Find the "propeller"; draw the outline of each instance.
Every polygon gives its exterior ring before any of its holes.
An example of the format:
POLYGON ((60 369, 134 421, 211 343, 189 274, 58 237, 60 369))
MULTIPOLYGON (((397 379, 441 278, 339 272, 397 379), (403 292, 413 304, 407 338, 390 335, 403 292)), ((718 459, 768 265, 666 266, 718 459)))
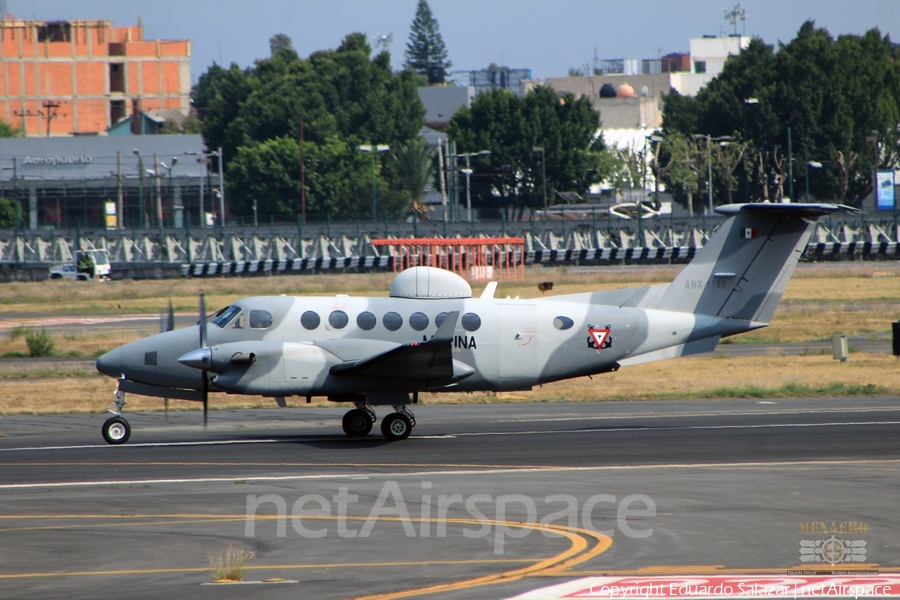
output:
MULTIPOLYGON (((199 313, 200 318, 199 325, 199 342, 201 350, 208 348, 207 335, 206 305, 205 300, 205 293, 201 290, 199 293, 199 313)), ((208 410, 208 369, 202 370, 202 382, 201 386, 203 407, 203 420, 204 428, 207 428, 208 410)))
POLYGON ((160 316, 160 333, 168 332, 173 331, 175 327, 173 305, 171 299, 168 302, 168 309, 166 314, 160 316))

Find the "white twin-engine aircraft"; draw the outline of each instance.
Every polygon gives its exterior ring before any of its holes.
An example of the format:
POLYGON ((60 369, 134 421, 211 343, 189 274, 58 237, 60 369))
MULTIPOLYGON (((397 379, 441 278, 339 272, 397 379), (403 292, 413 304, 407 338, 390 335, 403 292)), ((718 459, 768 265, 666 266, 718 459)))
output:
POLYGON ((287 396, 324 396, 333 401, 356 404, 343 418, 343 431, 350 437, 367 436, 377 418, 372 406, 389 404, 394 410, 382 418, 381 431, 389 441, 408 438, 416 422, 407 404, 417 402, 419 392, 527 390, 547 382, 614 371, 627 365, 712 351, 721 338, 767 326, 820 215, 855 209, 838 204, 761 204, 725 205, 716 210, 729 217, 678 276, 669 284, 532 299, 495 298, 496 282, 490 283, 479 298, 473 298, 469 283, 451 272, 430 267, 413 267, 398 274, 387 298, 254 296, 240 300, 207 318, 201 293, 199 325, 174 331, 171 310, 168 331, 127 344, 98 358, 97 370, 118 380, 117 399, 101 431, 108 444, 127 442, 131 427, 121 415, 126 393, 203 402, 205 421, 208 392, 269 396, 283 407, 287 396))

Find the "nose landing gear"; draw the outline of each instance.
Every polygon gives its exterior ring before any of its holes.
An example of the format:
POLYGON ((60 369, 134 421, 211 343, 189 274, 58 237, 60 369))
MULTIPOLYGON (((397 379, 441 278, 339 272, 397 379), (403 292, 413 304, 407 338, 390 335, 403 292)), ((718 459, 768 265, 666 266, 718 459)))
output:
POLYGON ((117 388, 115 402, 107 410, 115 416, 106 420, 102 427, 102 434, 105 441, 109 444, 117 445, 126 443, 130 437, 131 431, 131 427, 127 420, 121 416, 122 409, 126 403, 125 398, 125 392, 117 388))

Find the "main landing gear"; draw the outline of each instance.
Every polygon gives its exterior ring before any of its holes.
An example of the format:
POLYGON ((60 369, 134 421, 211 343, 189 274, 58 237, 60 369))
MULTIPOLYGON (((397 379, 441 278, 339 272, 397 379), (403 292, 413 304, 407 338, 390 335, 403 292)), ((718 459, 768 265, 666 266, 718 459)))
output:
MULTIPOLYGON (((416 423, 414 415, 402 404, 394 405, 395 412, 388 415, 382 419, 381 430, 385 438, 390 441, 404 440, 409 437, 416 423)), ((343 417, 342 426, 345 433, 350 437, 364 437, 370 433, 376 420, 376 413, 363 402, 357 402, 357 408, 349 410, 343 417)))
POLYGON ((126 443, 130 437, 131 431, 131 427, 127 420, 120 415, 125 404, 125 392, 117 389, 115 403, 107 409, 115 416, 106 420, 102 427, 102 434, 105 441, 110 444, 116 445, 126 443))

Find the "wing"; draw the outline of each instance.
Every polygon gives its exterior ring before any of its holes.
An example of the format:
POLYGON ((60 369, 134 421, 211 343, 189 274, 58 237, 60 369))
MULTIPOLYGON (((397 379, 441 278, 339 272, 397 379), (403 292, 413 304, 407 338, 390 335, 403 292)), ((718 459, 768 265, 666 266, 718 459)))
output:
POLYGON ((432 338, 425 342, 404 344, 372 356, 355 360, 350 360, 331 367, 330 373, 334 375, 376 379, 406 380, 410 379, 425 380, 459 380, 474 373, 474 369, 452 359, 452 339, 460 311, 454 311, 449 313, 432 338))

